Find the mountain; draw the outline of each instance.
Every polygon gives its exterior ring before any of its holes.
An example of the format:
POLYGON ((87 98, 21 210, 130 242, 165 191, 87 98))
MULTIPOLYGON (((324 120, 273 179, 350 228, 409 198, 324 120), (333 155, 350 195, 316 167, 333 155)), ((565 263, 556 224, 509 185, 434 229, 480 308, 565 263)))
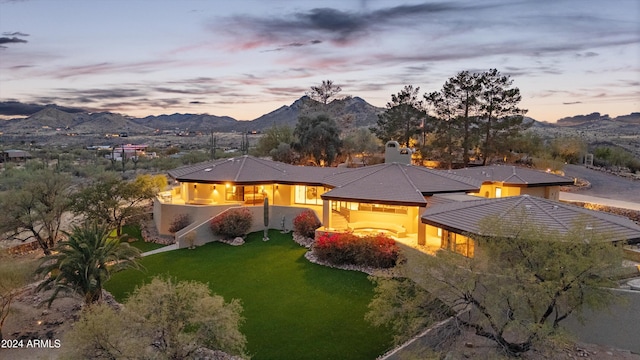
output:
POLYGON ((90 134, 103 135, 109 133, 131 132, 134 133, 149 133, 153 130, 143 125, 137 124, 130 119, 119 114, 105 112, 95 113, 69 113, 61 110, 54 106, 48 106, 43 109, 31 115, 26 118, 20 119, 7 120, 2 122, 2 131, 9 133, 38 133, 44 135, 50 132, 62 131, 83 134, 90 134))
MULTIPOLYGON (((91 134, 100 135, 111 133, 127 132, 133 134, 153 134, 156 130, 173 131, 191 131, 207 133, 211 131, 220 132, 232 132, 263 131, 275 125, 286 125, 294 127, 299 116, 303 114, 311 114, 321 109, 339 120, 351 116, 351 125, 358 127, 371 127, 377 122, 377 115, 385 109, 373 106, 360 97, 351 97, 335 100, 325 106, 304 95, 289 105, 284 106, 250 121, 240 121, 228 116, 219 116, 204 114, 174 114, 134 118, 107 112, 94 113, 78 112, 74 109, 64 108, 54 105, 40 106, 32 109, 42 109, 25 118, 0 121, 0 131, 10 134, 32 134, 47 135, 62 130, 66 133, 91 134)), ((604 130, 627 129, 632 131, 640 126, 640 116, 638 112, 612 118, 608 115, 595 112, 591 114, 563 118, 554 123, 539 122, 531 118, 525 118, 525 122, 533 122, 533 128, 550 128, 563 127, 580 130, 604 130)), ((10 106, 17 107, 16 103, 10 106)))
POLYGON ((289 106, 283 106, 271 112, 261 116, 255 119, 242 124, 246 129, 253 130, 258 130, 260 131, 275 125, 281 126, 286 125, 294 127, 297 121, 298 116, 307 102, 312 101, 308 96, 303 96, 295 101, 289 106))
MULTIPOLYGON (((247 129, 261 131, 275 125, 287 125, 295 128, 298 117, 302 114, 306 112, 310 114, 322 108, 322 104, 312 99, 307 96, 303 96, 289 106, 283 106, 254 120, 241 124, 247 129)), ((353 125, 357 127, 365 126, 369 127, 374 125, 378 119, 377 115, 384 110, 368 103, 360 97, 347 97, 347 98, 335 100, 326 105, 325 111, 331 114, 337 118, 342 118, 346 116, 353 116, 353 125)))
POLYGON ((170 115, 149 116, 139 119, 132 119, 133 122, 148 128, 163 130, 174 130, 178 129, 182 130, 203 131, 227 131, 223 129, 233 128, 239 122, 235 119, 227 116, 219 116, 204 114, 182 114, 177 113, 170 115))

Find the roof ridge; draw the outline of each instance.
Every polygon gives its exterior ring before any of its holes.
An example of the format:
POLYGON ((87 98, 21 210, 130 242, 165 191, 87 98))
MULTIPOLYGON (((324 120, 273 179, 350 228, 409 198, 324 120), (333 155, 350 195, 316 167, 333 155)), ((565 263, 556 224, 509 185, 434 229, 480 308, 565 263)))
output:
POLYGON ((396 163, 397 166, 400 167, 402 173, 409 183, 416 191, 416 192, 420 193, 421 196, 424 196, 420 190, 411 179, 407 173, 406 173, 405 169, 400 166, 401 165, 396 163))
MULTIPOLYGON (((367 169, 376 168, 374 171, 370 171, 365 174, 364 176, 357 177, 357 178, 339 185, 335 187, 340 188, 355 182, 360 181, 364 178, 369 176, 380 171, 385 168, 387 168, 383 165, 388 165, 384 163, 382 164, 378 164, 366 167, 367 169)), ((322 180, 324 181, 328 176, 333 176, 338 175, 343 173, 345 172, 341 172, 339 173, 325 176, 322 180)), ((354 172, 358 170, 352 170, 354 172)))
POLYGON ((502 180, 502 182, 506 182, 515 177, 526 184, 528 184, 528 181, 521 177, 521 176, 514 172, 514 173, 507 177, 506 179, 502 180))
MULTIPOLYGON (((565 229, 569 231, 571 227, 569 225, 559 221, 557 217, 544 207, 540 206, 541 205, 535 202, 531 202, 539 209, 551 218, 555 222, 565 229)), ((560 207, 555 202, 551 203, 552 200, 551 200, 544 198, 537 198, 538 201, 549 205, 551 205, 552 208, 556 207, 560 207)), ((567 209, 566 205, 564 208, 567 209)))

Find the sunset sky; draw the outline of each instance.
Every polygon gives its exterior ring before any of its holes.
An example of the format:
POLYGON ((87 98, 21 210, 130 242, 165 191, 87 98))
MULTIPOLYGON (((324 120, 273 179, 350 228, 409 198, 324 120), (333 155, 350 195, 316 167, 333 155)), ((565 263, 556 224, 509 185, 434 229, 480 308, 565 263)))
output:
POLYGON ((521 107, 529 110, 527 115, 541 121, 555 121, 562 117, 595 112, 616 116, 640 111, 640 0, 426 1, 347 1, 239 0, 231 1, 179 0, 0 0, 0 115, 15 117, 28 114, 39 105, 54 103, 64 107, 121 113, 136 116, 179 113, 204 113, 250 120, 299 99, 310 87, 328 79, 341 86, 345 95, 359 96, 375 106, 383 107, 406 84, 420 87, 421 93, 439 90, 447 79, 464 70, 479 72, 494 68, 510 76, 523 95, 521 107))

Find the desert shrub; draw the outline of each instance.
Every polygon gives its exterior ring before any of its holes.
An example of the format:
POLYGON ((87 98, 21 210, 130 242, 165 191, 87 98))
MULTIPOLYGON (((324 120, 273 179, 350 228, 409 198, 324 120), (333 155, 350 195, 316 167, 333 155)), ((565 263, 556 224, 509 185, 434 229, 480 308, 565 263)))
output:
POLYGON ((175 233, 183 229, 189 225, 192 221, 190 216, 187 214, 178 214, 180 215, 176 215, 170 225, 169 229, 168 229, 171 234, 175 233))
POLYGON ((382 233, 360 237, 348 232, 346 233, 325 233, 317 238, 313 248, 315 254, 320 260, 339 265, 343 265, 348 264, 381 268, 389 268, 395 266, 399 253, 399 249, 395 241, 382 233))
POLYGON ((245 208, 233 208, 217 216, 211 220, 210 227, 214 234, 223 236, 229 238, 238 237, 247 234, 252 225, 252 215, 249 209, 245 208))
POLYGON ((293 219, 293 227, 295 232, 299 234, 310 238, 314 237, 315 230, 321 226, 320 222, 312 210, 305 210, 293 219))

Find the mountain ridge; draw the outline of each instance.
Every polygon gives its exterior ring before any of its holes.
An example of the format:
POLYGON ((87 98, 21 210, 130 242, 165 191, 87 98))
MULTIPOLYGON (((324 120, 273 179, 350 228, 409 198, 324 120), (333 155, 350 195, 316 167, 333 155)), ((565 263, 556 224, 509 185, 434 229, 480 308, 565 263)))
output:
MULTIPOLYGON (((229 132, 259 132, 275 125, 281 126, 286 125, 294 127, 299 116, 312 113, 324 106, 305 95, 297 99, 289 105, 285 105, 252 120, 238 120, 229 116, 181 113, 154 115, 138 118, 108 112, 88 113, 90 112, 64 111, 70 109, 54 105, 48 105, 27 117, 0 121, 0 130, 7 133, 62 131, 85 134, 130 132, 135 133, 149 133, 162 131, 229 132)), ((374 106, 359 97, 347 97, 331 101, 323 110, 355 127, 367 127, 375 125, 378 114, 385 109, 374 106)), ((590 114, 561 118, 555 123, 540 122, 527 116, 527 121, 533 121, 536 127, 585 127, 592 128, 607 127, 634 127, 640 124, 640 111, 612 118, 608 115, 595 112, 590 114)))

